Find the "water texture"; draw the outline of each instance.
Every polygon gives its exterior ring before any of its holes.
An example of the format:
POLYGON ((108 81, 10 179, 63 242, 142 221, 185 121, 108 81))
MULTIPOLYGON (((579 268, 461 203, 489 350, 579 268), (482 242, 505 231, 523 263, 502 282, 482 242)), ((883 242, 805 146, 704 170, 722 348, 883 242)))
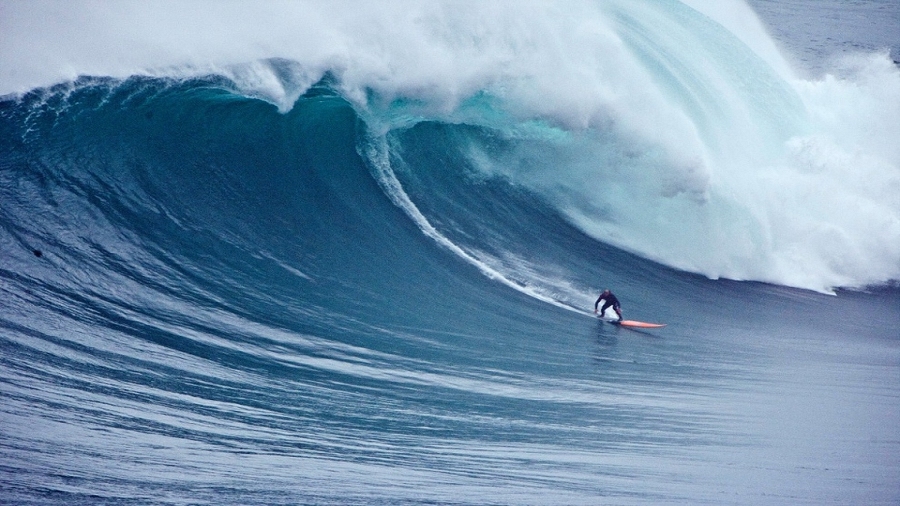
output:
POLYGON ((900 497, 900 291, 900 151, 900 71, 895 64, 897 7, 889 3, 758 2, 622 2, 423 4, 272 3, 251 12, 239 4, 78 4, 2 3, 0 56, 0 260, 0 504, 896 504, 900 497), (593 317, 591 305, 604 287, 616 292, 627 318, 668 324, 651 332, 621 328, 593 317), (875 29, 833 33, 829 16, 854 19, 875 13, 875 29), (37 40, 30 34, 40 7, 52 31, 37 40), (176 23, 192 14, 207 28, 190 32, 176 23), (45 60, 38 66, 17 50, 28 44, 45 60), (148 27, 121 35, 138 18, 148 27), (803 34, 832 32, 826 43, 803 34))

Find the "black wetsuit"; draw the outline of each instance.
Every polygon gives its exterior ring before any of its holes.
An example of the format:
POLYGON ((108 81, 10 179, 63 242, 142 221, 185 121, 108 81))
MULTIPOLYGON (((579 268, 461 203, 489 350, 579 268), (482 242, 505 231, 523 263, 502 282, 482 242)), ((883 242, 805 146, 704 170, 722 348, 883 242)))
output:
POLYGON ((600 301, 605 299, 606 301, 600 310, 600 315, 604 314, 609 307, 613 307, 614 311, 619 312, 620 308, 620 304, 618 300, 615 295, 610 292, 606 294, 601 294, 595 303, 595 311, 600 301))

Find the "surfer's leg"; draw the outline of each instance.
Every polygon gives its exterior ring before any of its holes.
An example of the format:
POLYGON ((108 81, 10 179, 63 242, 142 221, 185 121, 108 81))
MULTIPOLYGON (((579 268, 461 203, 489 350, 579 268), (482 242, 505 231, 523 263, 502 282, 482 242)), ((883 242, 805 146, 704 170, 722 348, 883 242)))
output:
POLYGON ((605 314, 605 311, 612 305, 610 302, 606 301, 605 302, 601 309, 600 314, 602 318, 605 314))

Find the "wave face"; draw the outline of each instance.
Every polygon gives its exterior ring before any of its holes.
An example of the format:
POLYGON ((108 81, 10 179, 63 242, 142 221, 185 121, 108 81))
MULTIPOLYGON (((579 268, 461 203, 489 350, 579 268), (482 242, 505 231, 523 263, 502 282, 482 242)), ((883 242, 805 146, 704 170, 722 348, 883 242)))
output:
MULTIPOLYGON (((574 3, 566 5, 474 4, 460 11, 439 3, 360 7, 353 15, 329 4, 272 4, 248 20, 266 19, 279 57, 233 52, 231 64, 211 53, 216 34, 194 51, 216 65, 181 61, 170 47, 166 70, 134 72, 147 54, 126 43, 127 56, 96 62, 97 74, 4 97, 0 114, 0 502, 23 504, 720 504, 807 503, 896 504, 900 467, 897 439, 900 294, 891 282, 899 277, 897 121, 900 74, 884 55, 851 57, 840 74, 807 81, 793 75, 746 5, 734 3, 728 12, 670 2, 574 3), (664 331, 642 334, 587 317, 599 289, 615 290, 629 318, 669 323, 664 331), (282 18, 296 21, 302 49, 277 44, 290 35, 282 18)), ((180 45, 193 37, 169 25, 186 7, 170 6, 176 13, 145 12, 150 27, 167 27, 180 45)), ((201 19, 240 17, 230 3, 215 15, 192 3, 201 19)), ((236 41, 255 40, 247 25, 236 21, 236 41)), ((124 4, 111 4, 103 19, 116 20, 124 4)), ((5 19, 24 19, 14 3, 5 19)), ((60 54, 78 61, 77 44, 60 54)))

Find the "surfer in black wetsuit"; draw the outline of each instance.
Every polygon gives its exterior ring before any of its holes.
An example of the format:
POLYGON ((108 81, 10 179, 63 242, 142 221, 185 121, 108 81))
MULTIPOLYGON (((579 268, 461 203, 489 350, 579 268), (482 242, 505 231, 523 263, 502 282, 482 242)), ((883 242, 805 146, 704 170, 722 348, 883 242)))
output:
POLYGON ((598 313, 598 306, 601 300, 606 300, 599 313, 601 317, 603 317, 607 308, 612 307, 618 316, 619 321, 623 320, 620 304, 614 293, 613 295, 610 290, 606 289, 600 295, 595 303, 594 314, 598 313))

